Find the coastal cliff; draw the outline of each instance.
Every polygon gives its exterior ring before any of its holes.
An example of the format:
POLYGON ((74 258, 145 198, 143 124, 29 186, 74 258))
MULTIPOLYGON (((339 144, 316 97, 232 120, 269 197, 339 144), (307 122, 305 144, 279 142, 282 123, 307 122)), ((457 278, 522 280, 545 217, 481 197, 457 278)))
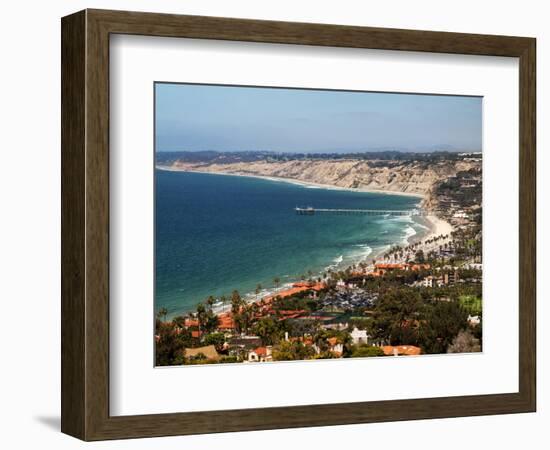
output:
POLYGON ((229 174, 255 176, 287 179, 296 181, 369 191, 380 191, 420 195, 424 197, 424 207, 430 208, 432 202, 430 193, 437 182, 455 176, 457 172, 480 168, 482 163, 476 161, 456 160, 431 162, 421 161, 390 161, 345 159, 338 160, 298 159, 285 161, 261 161, 222 163, 212 162, 190 162, 179 160, 173 161, 167 168, 171 170, 229 174))

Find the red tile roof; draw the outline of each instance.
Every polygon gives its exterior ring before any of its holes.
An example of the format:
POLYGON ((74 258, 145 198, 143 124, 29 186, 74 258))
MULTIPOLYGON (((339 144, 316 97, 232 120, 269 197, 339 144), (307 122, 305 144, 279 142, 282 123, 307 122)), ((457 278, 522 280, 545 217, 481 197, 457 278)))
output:
MULTIPOLYGON (((278 310, 280 311, 276 311, 282 316, 281 320, 298 318, 299 317, 303 315, 306 311, 304 310, 278 310)), ((276 313, 272 309, 271 314, 276 313)))
POLYGON ((189 327, 193 327, 191 326, 197 327, 199 326, 199 322, 198 319, 194 319, 186 318, 184 322, 184 326, 189 327))
POLYGON ((414 264, 410 266, 411 270, 416 271, 426 269, 426 270, 431 268, 430 264, 414 264))
POLYGON ((312 290, 317 292, 326 288, 326 285, 323 283, 317 283, 313 284, 304 282, 298 282, 293 284, 293 287, 276 293, 270 296, 264 298, 263 301, 270 302, 278 297, 283 298, 290 297, 299 293, 306 292, 312 290))
POLYGON ((390 356, 395 354, 395 351, 399 355, 409 356, 414 355, 420 355, 422 350, 418 347, 410 345, 402 345, 400 346, 383 346, 382 349, 384 352, 384 354, 390 356))
POLYGON ((409 264, 403 263, 376 263, 375 266, 376 269, 398 269, 403 270, 407 268, 409 264))
POLYGON ((224 313, 219 315, 218 316, 218 329, 222 329, 231 330, 235 329, 235 323, 234 321, 231 313, 224 313))

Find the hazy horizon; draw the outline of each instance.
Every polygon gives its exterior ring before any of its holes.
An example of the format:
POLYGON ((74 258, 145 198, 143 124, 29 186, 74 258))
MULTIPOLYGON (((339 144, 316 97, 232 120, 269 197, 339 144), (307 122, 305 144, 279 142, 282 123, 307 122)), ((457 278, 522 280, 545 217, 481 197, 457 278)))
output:
POLYGON ((347 153, 393 151, 426 153, 435 151, 464 152, 480 152, 482 148, 482 97, 454 96, 301 89, 248 87, 213 85, 155 83, 155 142, 157 152, 196 152, 201 151, 234 152, 256 151, 279 153, 347 153))

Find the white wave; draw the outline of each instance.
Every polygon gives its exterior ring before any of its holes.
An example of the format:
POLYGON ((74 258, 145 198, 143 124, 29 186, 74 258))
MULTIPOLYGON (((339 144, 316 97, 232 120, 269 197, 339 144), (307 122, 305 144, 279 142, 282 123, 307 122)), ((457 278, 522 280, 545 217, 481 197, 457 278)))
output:
POLYGON ((373 251, 373 250, 369 245, 365 244, 356 245, 362 250, 359 252, 355 253, 351 255, 353 259, 355 259, 359 258, 359 261, 364 261, 373 251))
POLYGON ((406 244, 408 244, 411 237, 417 234, 416 230, 412 227, 411 226, 407 226, 405 229, 405 234, 403 239, 403 243, 406 244))
POLYGON ((405 223, 414 223, 414 221, 411 216, 395 216, 391 218, 392 222, 405 223))
POLYGON ((343 262, 343 255, 341 255, 333 259, 332 263, 325 267, 323 271, 326 272, 332 270, 337 269, 339 265, 343 262))
POLYGON ((427 226, 417 222, 416 225, 418 227, 426 230, 430 230, 430 227, 427 226))

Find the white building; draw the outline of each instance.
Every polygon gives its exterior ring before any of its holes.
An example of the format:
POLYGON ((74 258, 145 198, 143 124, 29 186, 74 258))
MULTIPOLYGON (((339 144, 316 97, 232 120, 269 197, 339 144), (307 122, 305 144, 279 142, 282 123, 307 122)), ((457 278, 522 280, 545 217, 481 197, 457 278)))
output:
POLYGON ((441 277, 435 277, 431 275, 429 275, 422 280, 422 286, 431 288, 434 287, 439 287, 443 286, 444 282, 443 278, 441 277))
POLYGON ((253 350, 248 353, 248 362, 268 362, 272 361, 272 349, 271 345, 266 347, 259 347, 253 350))
POLYGON ((475 326, 480 324, 481 320, 479 316, 473 316, 469 315, 467 319, 469 324, 472 326, 475 326))
POLYGON ((366 330, 360 330, 356 327, 354 327, 354 328, 350 334, 352 338, 355 345, 360 344, 367 344, 369 338, 368 334, 366 330))
POLYGON ((468 216, 466 212, 462 211, 458 211, 454 213, 453 217, 456 218, 468 218, 468 216))

